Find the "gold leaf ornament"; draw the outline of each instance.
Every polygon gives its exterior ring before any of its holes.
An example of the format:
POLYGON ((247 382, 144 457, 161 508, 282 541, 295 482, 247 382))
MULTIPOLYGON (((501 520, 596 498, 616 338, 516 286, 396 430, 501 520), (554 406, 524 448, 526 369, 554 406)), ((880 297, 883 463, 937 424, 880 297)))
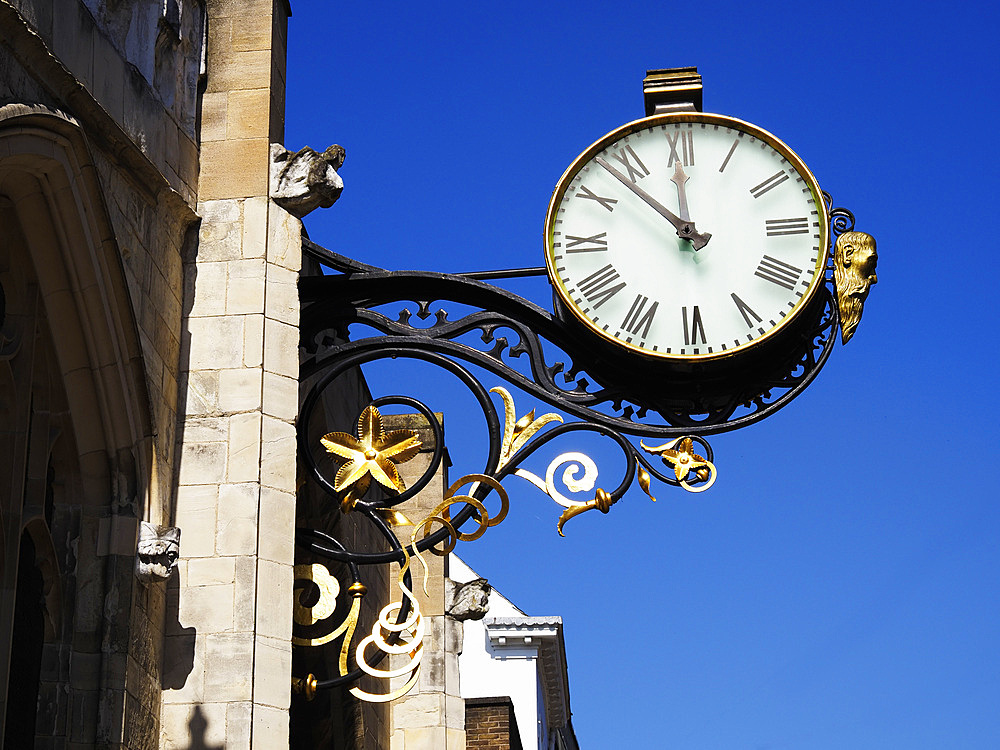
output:
POLYGON ((656 502, 656 498, 651 494, 651 478, 648 472, 639 465, 637 468, 637 477, 640 487, 649 498, 654 502, 656 502))
POLYGON ((562 416, 554 413, 549 413, 536 418, 534 409, 517 420, 513 399, 509 392, 501 386, 490 388, 490 392, 499 394, 505 406, 505 413, 504 436, 502 441, 499 468, 505 466, 510 460, 524 445, 533 436, 545 425, 552 422, 563 422, 562 416))
POLYGON ((395 466, 408 461, 418 454, 421 443, 415 431, 406 429, 384 432, 381 414, 375 406, 369 406, 362 413, 358 420, 357 437, 343 432, 332 432, 323 436, 320 441, 326 451, 344 462, 336 474, 333 488, 339 492, 348 491, 343 500, 344 511, 350 510, 358 499, 368 490, 372 478, 389 491, 395 493, 405 491, 405 485, 395 466))

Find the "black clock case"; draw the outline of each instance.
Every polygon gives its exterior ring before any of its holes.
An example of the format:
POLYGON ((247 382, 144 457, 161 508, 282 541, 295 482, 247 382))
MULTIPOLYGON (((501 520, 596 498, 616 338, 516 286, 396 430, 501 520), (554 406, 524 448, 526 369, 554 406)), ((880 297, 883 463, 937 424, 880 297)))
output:
POLYGON ((824 337, 834 335, 830 327, 836 316, 826 285, 822 285, 806 306, 780 330, 751 348, 710 360, 670 359, 644 354, 632 348, 619 347, 581 325, 554 293, 553 300, 555 314, 568 328, 577 330, 578 345, 588 352, 586 374, 597 385, 615 383, 613 401, 644 405, 642 411, 654 410, 670 424, 708 427, 717 424, 720 432, 730 428, 725 425, 743 407, 759 406, 774 397, 774 391, 786 391, 817 367, 816 354, 824 345, 824 337), (627 377, 622 376, 623 369, 628 371, 627 377))

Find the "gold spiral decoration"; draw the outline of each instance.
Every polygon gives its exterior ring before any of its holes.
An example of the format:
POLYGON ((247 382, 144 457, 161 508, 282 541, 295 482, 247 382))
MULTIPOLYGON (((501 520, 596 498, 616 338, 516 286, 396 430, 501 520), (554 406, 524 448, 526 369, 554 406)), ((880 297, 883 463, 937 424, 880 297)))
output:
POLYGON ((488 528, 498 525, 506 518, 509 510, 509 497, 503 487, 496 479, 484 474, 468 474, 454 482, 445 493, 445 500, 432 510, 430 514, 415 525, 411 534, 411 544, 423 568, 423 590, 427 595, 428 567, 420 551, 416 549, 416 538, 422 529, 424 539, 430 535, 433 523, 440 523, 447 533, 443 548, 431 547, 432 555, 445 556, 455 548, 457 541, 473 541, 481 537, 488 528), (470 505, 475 512, 472 518, 478 526, 471 532, 463 532, 456 529, 451 521, 451 508, 455 505, 470 505), (497 493, 500 500, 500 511, 492 518, 484 504, 473 496, 481 483, 497 493), (455 495, 458 490, 468 484, 473 485, 468 494, 455 495))
MULTIPOLYGON (((405 563, 401 568, 397 583, 404 597, 399 600, 383 607, 369 635, 359 642, 355 652, 355 661, 361 670, 373 677, 387 680, 410 673, 407 681, 399 688, 384 694, 365 691, 358 687, 350 688, 351 695, 368 702, 388 702, 404 695, 417 683, 423 650, 424 624, 418 603, 403 582, 403 577, 409 565, 409 558, 404 549, 405 563), (378 651, 388 656, 397 655, 407 655, 408 659, 403 665, 385 670, 374 667, 366 660, 366 651, 369 645, 374 645, 378 651), (403 607, 403 598, 410 601, 411 612, 404 622, 396 624, 394 618, 403 607), (388 641, 394 635, 398 636, 396 644, 388 641)), ((342 675, 347 675, 347 640, 341 653, 340 670, 342 675)))
MULTIPOLYGON (((454 482, 445 493, 445 499, 432 510, 425 518, 413 525, 409 546, 403 548, 404 560, 397 577, 397 586, 401 593, 400 599, 385 606, 382 610, 369 635, 358 642, 354 652, 356 665, 367 674, 378 679, 388 680, 409 675, 403 685, 387 693, 373 693, 354 686, 350 691, 353 696, 368 702, 389 702, 407 694, 417 682, 423 653, 425 629, 418 601, 403 581, 411 562, 410 547, 423 566, 423 590, 426 595, 429 575, 427 564, 416 545, 418 535, 429 536, 435 523, 440 524, 447 532, 442 547, 432 547, 431 552, 437 555, 449 554, 459 540, 468 541, 478 539, 489 528, 503 521, 509 510, 509 497, 498 481, 488 475, 469 474, 454 482), (457 505, 468 505, 474 509, 473 521, 477 524, 472 532, 461 532, 452 523, 452 508, 457 505), (484 503, 473 496, 480 485, 485 485, 498 494, 501 509, 492 517, 484 503), (405 662, 389 669, 378 669, 372 665, 379 654, 406 658, 405 662), (404 600, 409 602, 410 614, 402 623, 396 623, 395 619, 404 606, 404 600), (465 485, 473 485, 468 494, 455 494, 465 485)), ((348 672, 348 644, 353 635, 353 628, 345 637, 344 646, 341 651, 340 671, 343 676, 348 672)))
MULTIPOLYGON (((436 522, 448 531, 442 547, 431 547, 433 554, 445 555, 451 552, 458 541, 471 541, 479 538, 489 528, 503 522, 509 511, 509 496, 496 479, 484 474, 469 474, 454 482, 445 493, 445 499, 422 520, 413 525, 409 547, 403 547, 404 560, 396 580, 402 597, 383 607, 369 635, 359 641, 354 650, 355 662, 363 672, 378 679, 390 680, 409 674, 404 685, 387 693, 372 693, 355 686, 349 690, 353 696, 368 702, 388 702, 405 695, 417 683, 423 653, 424 625, 419 604, 403 580, 410 566, 410 546, 423 566, 423 590, 427 594, 428 566, 416 544, 418 535, 429 536, 436 522), (477 527, 468 533, 457 530, 452 521, 452 508, 457 505, 470 505, 474 511, 472 518, 477 527), (499 496, 500 508, 492 517, 485 504, 474 496, 480 485, 485 485, 499 496), (389 669, 378 669, 372 664, 379 654, 408 657, 404 663, 389 669), (409 601, 410 613, 402 623, 395 623, 405 601, 409 601), (468 494, 455 494, 466 485, 472 485, 468 494)), ((306 591, 300 592, 294 604, 294 618, 297 623, 310 626, 329 618, 335 610, 340 585, 323 564, 295 565, 295 579, 312 582, 320 591, 318 602, 308 607, 303 602, 306 591)), ((343 635, 339 661, 340 676, 349 674, 349 656, 360 612, 360 602, 367 589, 361 584, 355 583, 346 590, 353 600, 348 617, 332 632, 317 638, 292 637, 293 644, 301 646, 321 646, 343 635)), ((315 692, 315 677, 293 678, 293 689, 310 699, 315 692)))
MULTIPOLYGON (((301 589, 293 604, 293 618, 296 623, 306 626, 311 626, 330 618, 336 609, 336 600, 340 590, 340 584, 324 565, 318 563, 295 565, 293 571, 294 579, 309 581, 319 589, 319 597, 316 603, 310 606, 303 604, 303 599, 306 595, 307 588, 301 589)), ((353 586, 347 590, 354 600, 346 618, 338 627, 322 636, 304 638, 292 635, 293 645, 304 646, 321 646, 334 640, 345 632, 353 631, 356 626, 360 610, 360 600, 366 591, 362 585, 360 592, 353 586)))

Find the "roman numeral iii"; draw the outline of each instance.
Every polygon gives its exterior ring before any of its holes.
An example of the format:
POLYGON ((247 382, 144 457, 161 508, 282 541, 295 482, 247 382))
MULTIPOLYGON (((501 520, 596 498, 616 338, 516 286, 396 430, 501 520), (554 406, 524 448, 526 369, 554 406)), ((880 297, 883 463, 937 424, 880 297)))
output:
POLYGON ((684 339, 686 345, 707 344, 707 340, 701 314, 698 306, 693 306, 690 318, 689 320, 688 307, 682 307, 682 312, 684 339))
POLYGON ((650 327, 658 307, 658 302, 654 301, 647 309, 648 298, 642 294, 638 294, 635 299, 621 326, 623 330, 635 336, 648 337, 650 327))
POLYGON ((767 236, 778 236, 800 234, 807 234, 809 231, 808 220, 805 216, 800 218, 784 219, 774 219, 765 221, 766 232, 767 236))
POLYGON ((601 306, 627 285, 623 282, 614 284, 620 278, 618 272, 609 264, 584 278, 578 285, 579 290, 595 309, 601 306))

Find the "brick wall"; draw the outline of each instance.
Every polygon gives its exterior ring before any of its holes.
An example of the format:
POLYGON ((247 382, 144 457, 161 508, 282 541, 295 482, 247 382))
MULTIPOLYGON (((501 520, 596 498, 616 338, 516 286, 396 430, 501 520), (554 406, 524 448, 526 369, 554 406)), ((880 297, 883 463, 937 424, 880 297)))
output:
POLYGON ((471 698, 465 700, 467 750, 523 750, 512 701, 508 696, 501 697, 471 698))

